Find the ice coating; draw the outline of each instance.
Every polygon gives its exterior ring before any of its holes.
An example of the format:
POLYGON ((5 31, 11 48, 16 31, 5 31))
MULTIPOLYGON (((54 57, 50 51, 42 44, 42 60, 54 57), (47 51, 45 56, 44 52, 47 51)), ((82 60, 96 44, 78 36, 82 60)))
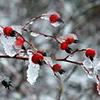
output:
POLYGON ((27 80, 31 85, 35 85, 33 84, 35 83, 37 79, 39 74, 40 66, 38 64, 34 64, 31 60, 32 56, 33 55, 29 54, 29 63, 27 73, 27 80))
POLYGON ((51 57, 44 57, 44 59, 46 63, 47 64, 51 66, 53 66, 54 65, 52 60, 51 57))
POLYGON ((7 55, 11 57, 15 56, 16 55, 16 51, 14 47, 14 45, 16 38, 14 37, 7 37, 3 34, 1 34, 0 40, 3 45, 4 50, 7 55))
POLYGON ((30 36, 36 37, 40 35, 34 32, 29 33, 32 35, 30 36))

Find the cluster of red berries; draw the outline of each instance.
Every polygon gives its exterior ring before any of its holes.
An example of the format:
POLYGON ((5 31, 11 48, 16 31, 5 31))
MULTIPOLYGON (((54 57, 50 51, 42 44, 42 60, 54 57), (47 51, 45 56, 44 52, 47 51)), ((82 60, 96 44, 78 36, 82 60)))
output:
POLYGON ((73 43, 77 43, 78 41, 79 40, 75 39, 73 34, 68 34, 66 37, 65 42, 62 42, 60 45, 60 49, 62 50, 66 50, 67 53, 71 53, 72 49, 68 47, 69 45, 73 43))
MULTIPOLYGON (((14 37, 16 32, 9 26, 6 26, 3 30, 5 36, 9 36, 14 37)), ((19 47, 23 48, 24 46, 24 39, 21 37, 17 37, 15 43, 16 46, 19 47)))
MULTIPOLYGON (((31 61, 32 59, 32 62, 36 64, 43 65, 44 56, 40 53, 38 52, 33 55, 31 61)), ((61 65, 57 64, 56 64, 52 66, 52 70, 55 72, 60 72, 58 73, 63 74, 65 71, 61 69, 63 67, 61 65)), ((43 51, 41 50, 40 50, 41 52, 43 51)))

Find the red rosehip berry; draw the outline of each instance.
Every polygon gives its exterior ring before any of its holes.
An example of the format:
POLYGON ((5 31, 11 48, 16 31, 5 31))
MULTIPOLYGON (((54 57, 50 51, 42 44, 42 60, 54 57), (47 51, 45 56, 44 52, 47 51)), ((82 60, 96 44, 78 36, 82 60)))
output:
POLYGON ((55 23, 55 22, 59 21, 60 17, 59 14, 51 14, 49 18, 49 20, 51 23, 55 23))
POLYGON ((62 42, 60 46, 61 50, 66 50, 68 47, 68 43, 66 42, 62 42))
POLYGON ((40 63, 39 62, 39 61, 43 61, 44 58, 42 54, 38 53, 35 53, 32 57, 32 62, 36 64, 40 63))
POLYGON ((10 26, 8 26, 3 29, 4 33, 6 36, 10 36, 10 35, 13 30, 10 26))
POLYGON ((53 64, 52 70, 55 72, 59 72, 61 69, 61 65, 57 64, 55 64, 54 66, 53 64))
POLYGON ((66 40, 67 43, 70 44, 74 43, 75 41, 75 40, 72 34, 68 34, 66 40))
POLYGON ((24 39, 22 37, 18 37, 15 42, 15 45, 18 46, 22 47, 24 44, 24 39))
POLYGON ((86 57, 91 58, 89 59, 93 60, 93 58, 96 54, 96 51, 95 50, 90 48, 91 49, 87 49, 85 53, 86 57))

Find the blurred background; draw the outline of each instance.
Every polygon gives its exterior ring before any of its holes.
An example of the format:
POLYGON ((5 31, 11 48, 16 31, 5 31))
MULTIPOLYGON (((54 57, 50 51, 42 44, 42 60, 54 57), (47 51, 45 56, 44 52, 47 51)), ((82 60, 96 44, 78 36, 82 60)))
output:
MULTIPOLYGON (((80 43, 71 46, 74 48, 81 48, 79 49, 91 48, 95 49, 98 53, 98 58, 100 58, 100 4, 100 0, 0 0, 0 25, 4 26, 11 25, 19 25, 23 26, 28 21, 32 18, 37 16, 41 14, 55 12, 59 13, 64 21, 65 22, 61 26, 56 28, 52 26, 47 22, 49 21, 42 20, 38 20, 30 27, 34 30, 48 34, 60 36, 62 35, 66 35, 71 32, 77 34, 78 37, 80 41, 80 43)), ((48 66, 43 66, 40 71, 38 80, 37 81, 34 86, 31 86, 26 80, 26 73, 28 62, 19 61, 19 60, 1 58, 0 61, 0 77, 9 77, 12 81, 12 83, 14 87, 10 91, 4 88, 0 82, 0 100, 56 100, 58 92, 59 87, 58 82, 56 78, 53 74, 51 70, 48 66)), ((66 73, 61 76, 63 81, 64 91, 61 97, 61 100, 100 100, 100 97, 97 92, 96 87, 96 82, 94 78, 90 79, 89 80, 88 76, 80 66, 78 66, 64 62, 57 62, 62 65, 66 72, 66 73)), ((23 32, 23 36, 32 43, 34 43, 37 48, 47 50, 48 55, 52 57, 53 58, 63 58, 67 55, 69 55, 65 52, 60 50, 59 47, 58 43, 54 40, 50 38, 46 38, 42 36, 39 36, 35 38, 30 36, 29 34, 23 32)), ((83 53, 79 53, 71 58, 72 60, 79 61, 83 61, 85 58, 83 53)), ((4 54, 4 51, 1 44, 0 46, 0 54, 4 54)), ((26 47, 28 48, 27 44, 26 47)))

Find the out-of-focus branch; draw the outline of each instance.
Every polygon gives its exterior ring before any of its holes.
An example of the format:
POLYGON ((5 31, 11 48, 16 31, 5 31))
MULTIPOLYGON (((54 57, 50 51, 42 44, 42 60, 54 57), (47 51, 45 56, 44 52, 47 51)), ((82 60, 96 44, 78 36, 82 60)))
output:
POLYGON ((29 59, 27 58, 29 57, 21 57, 17 56, 11 57, 7 55, 0 55, 0 58, 6 58, 13 59, 24 60, 24 61, 29 59))
POLYGON ((71 74, 72 76, 75 71, 76 71, 77 67, 78 66, 75 66, 70 73, 65 79, 64 82, 67 82, 71 76, 71 74))
POLYGON ((59 81, 59 92, 58 90, 57 100, 60 100, 61 98, 61 97, 63 90, 63 85, 62 80, 60 76, 61 75, 56 75, 55 73, 55 75, 59 81))

